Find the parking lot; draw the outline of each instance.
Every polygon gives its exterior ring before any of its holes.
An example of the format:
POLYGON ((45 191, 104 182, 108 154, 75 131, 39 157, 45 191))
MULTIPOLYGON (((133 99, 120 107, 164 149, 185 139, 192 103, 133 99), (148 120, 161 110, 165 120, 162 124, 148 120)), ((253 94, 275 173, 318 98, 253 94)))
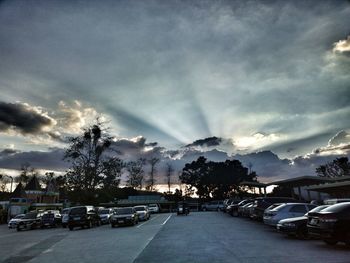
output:
POLYGON ((346 263, 350 262, 350 250, 341 244, 333 247, 325 245, 322 241, 312 240, 299 240, 287 237, 278 233, 274 229, 263 224, 242 218, 235 218, 220 212, 194 212, 187 216, 177 216, 173 214, 157 214, 152 216, 151 220, 144 222, 132 227, 120 227, 112 229, 108 224, 97 228, 71 231, 62 228, 26 231, 9 230, 5 225, 0 225, 0 262, 51 262, 119 262, 123 263, 132 262, 257 262, 309 262, 346 263))

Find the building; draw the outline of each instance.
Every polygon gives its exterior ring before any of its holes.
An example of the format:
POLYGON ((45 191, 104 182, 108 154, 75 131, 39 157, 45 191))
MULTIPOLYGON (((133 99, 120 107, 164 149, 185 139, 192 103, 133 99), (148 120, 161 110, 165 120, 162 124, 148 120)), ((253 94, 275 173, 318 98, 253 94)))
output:
POLYGON ((59 202, 59 193, 54 179, 47 184, 46 188, 42 188, 39 181, 34 175, 24 187, 22 183, 19 183, 14 191, 11 196, 9 206, 9 212, 8 214, 10 218, 18 214, 25 213, 29 211, 35 210, 40 211, 38 210, 61 209, 63 206, 63 204, 59 202))

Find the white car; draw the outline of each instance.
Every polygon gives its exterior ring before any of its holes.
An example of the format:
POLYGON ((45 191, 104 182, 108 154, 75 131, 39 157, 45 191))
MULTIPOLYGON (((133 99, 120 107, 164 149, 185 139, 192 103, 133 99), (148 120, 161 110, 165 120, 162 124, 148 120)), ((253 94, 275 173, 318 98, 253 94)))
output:
POLYGON ((143 220, 148 220, 150 217, 150 212, 147 206, 136 206, 133 208, 137 211, 136 212, 138 215, 140 221, 143 220))
POLYGON ((271 209, 269 209, 265 210, 263 218, 265 224, 273 226, 276 226, 280 220, 288 218, 291 218, 303 216, 305 214, 316 207, 317 206, 312 204, 306 203, 286 203, 271 209))
POLYGON ((18 227, 17 226, 17 224, 20 219, 24 218, 25 214, 19 214, 17 215, 8 222, 8 226, 10 229, 18 227))
POLYGON ((110 218, 113 214, 113 209, 111 208, 103 208, 105 209, 100 209, 98 212, 100 219, 102 224, 109 224, 110 222, 110 218))
POLYGON ((148 208, 151 214, 152 213, 158 213, 160 212, 160 208, 159 208, 158 204, 150 204, 149 203, 148 208))

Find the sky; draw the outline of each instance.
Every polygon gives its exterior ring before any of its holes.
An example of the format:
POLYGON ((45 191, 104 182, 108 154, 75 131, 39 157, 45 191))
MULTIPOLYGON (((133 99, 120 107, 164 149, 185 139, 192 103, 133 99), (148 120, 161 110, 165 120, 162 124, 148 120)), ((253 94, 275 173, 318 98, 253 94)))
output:
POLYGON ((160 175, 166 163, 173 163, 177 174, 185 164, 203 155, 210 160, 238 159, 256 171, 261 181, 315 174, 315 167, 341 156, 350 156, 350 1, 150 1, 49 1, 0 1, 0 169, 11 174, 27 162, 36 168, 63 172, 69 167, 62 159, 67 137, 77 135, 98 116, 107 122, 121 156, 125 160, 156 156, 161 159, 159 169, 160 175))

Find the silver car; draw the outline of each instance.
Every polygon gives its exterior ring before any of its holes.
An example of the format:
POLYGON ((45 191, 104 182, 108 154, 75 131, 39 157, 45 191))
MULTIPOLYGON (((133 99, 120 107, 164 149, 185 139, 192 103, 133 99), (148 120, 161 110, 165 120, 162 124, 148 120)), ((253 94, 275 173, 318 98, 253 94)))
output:
POLYGON ((316 205, 305 203, 286 203, 272 209, 266 210, 265 210, 263 218, 265 224, 273 226, 276 226, 280 220, 288 218, 291 218, 303 216, 306 213, 316 207, 316 205))
POLYGON ((105 209, 100 209, 98 212, 100 219, 102 224, 109 224, 110 222, 110 218, 113 214, 113 209, 111 208, 103 208, 105 209))
POLYGON ((144 221, 149 220, 150 216, 150 212, 147 206, 136 206, 133 208, 137 211, 136 212, 138 215, 140 221, 144 220, 146 220, 144 221))

